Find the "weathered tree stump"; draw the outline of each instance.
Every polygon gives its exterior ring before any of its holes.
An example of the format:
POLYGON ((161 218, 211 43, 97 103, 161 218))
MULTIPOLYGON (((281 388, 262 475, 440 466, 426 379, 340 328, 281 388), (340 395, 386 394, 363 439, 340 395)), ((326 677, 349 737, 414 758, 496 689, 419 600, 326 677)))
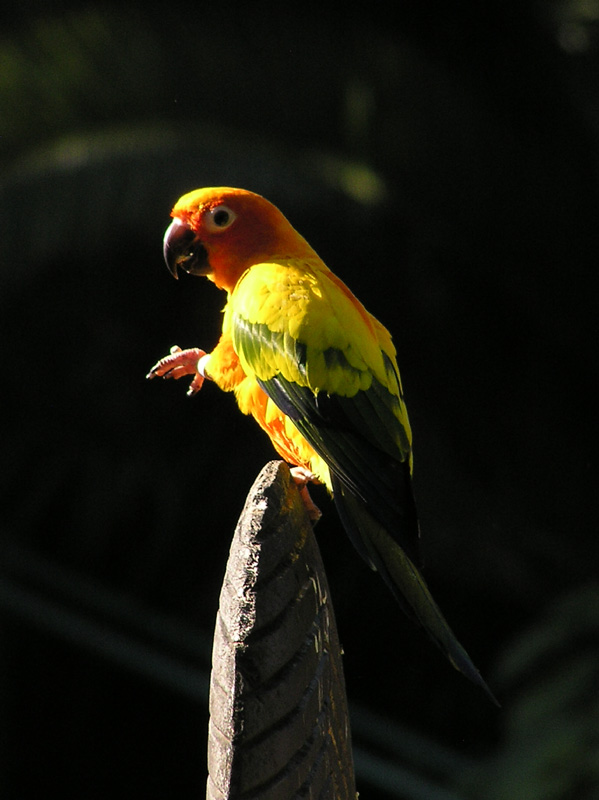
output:
POLYGON ((249 494, 235 532, 222 589, 214 636, 210 705, 207 798, 213 800, 244 798, 255 800, 285 800, 293 798, 318 798, 322 800, 355 800, 356 795, 348 713, 338 637, 325 572, 309 518, 285 463, 273 460, 262 470, 249 494))

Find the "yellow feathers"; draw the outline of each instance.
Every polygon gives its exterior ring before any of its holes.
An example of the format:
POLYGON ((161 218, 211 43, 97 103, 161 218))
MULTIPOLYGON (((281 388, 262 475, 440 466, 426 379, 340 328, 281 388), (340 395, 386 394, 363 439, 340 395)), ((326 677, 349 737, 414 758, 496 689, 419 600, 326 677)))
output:
POLYGON ((242 277, 228 299, 222 331, 228 332, 237 324, 246 323, 261 328, 263 339, 278 333, 278 345, 261 349, 258 358, 247 358, 247 347, 241 347, 238 355, 247 374, 255 373, 258 378, 266 380, 279 372, 287 379, 320 391, 351 396, 370 387, 373 376, 384 385, 388 383, 388 377, 377 335, 381 327, 356 305, 357 301, 341 291, 318 262, 289 260, 255 264, 242 277), (296 356, 297 344, 302 345, 304 356, 299 363, 296 356), (285 340, 285 336, 292 341, 293 349, 285 340))

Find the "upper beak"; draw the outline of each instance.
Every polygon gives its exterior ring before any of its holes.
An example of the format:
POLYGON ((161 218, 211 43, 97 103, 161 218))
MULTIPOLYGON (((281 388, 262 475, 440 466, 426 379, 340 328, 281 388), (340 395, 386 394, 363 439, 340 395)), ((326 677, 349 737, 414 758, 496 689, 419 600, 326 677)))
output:
POLYGON ((164 258, 169 270, 174 277, 178 278, 177 270, 179 266, 189 273, 196 275, 205 275, 209 273, 208 253, 194 231, 178 218, 174 218, 164 234, 163 247, 164 258))

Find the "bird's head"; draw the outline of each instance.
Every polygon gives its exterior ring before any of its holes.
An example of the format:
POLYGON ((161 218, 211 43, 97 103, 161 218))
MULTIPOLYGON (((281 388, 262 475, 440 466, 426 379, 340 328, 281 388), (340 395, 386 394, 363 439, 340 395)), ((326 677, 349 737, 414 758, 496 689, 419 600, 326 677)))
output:
POLYGON ((176 278, 179 267, 191 274, 206 276, 220 288, 231 292, 242 274, 256 262, 281 258, 310 258, 315 253, 276 207, 260 195, 241 189, 219 187, 198 189, 182 196, 175 205, 171 213, 173 219, 164 236, 164 256, 169 269, 176 278))

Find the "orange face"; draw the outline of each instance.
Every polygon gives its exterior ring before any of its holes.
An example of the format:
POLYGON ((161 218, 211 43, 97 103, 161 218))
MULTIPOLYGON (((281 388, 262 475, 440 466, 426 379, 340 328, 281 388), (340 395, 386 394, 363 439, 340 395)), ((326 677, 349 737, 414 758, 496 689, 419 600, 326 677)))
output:
POLYGON ((231 292, 241 276, 252 264, 266 260, 309 257, 315 255, 307 243, 293 228, 280 211, 263 197, 245 190, 223 187, 195 190, 181 197, 171 212, 173 220, 164 236, 164 255, 168 266, 175 278, 179 267, 192 274, 206 276, 220 288, 231 292))

